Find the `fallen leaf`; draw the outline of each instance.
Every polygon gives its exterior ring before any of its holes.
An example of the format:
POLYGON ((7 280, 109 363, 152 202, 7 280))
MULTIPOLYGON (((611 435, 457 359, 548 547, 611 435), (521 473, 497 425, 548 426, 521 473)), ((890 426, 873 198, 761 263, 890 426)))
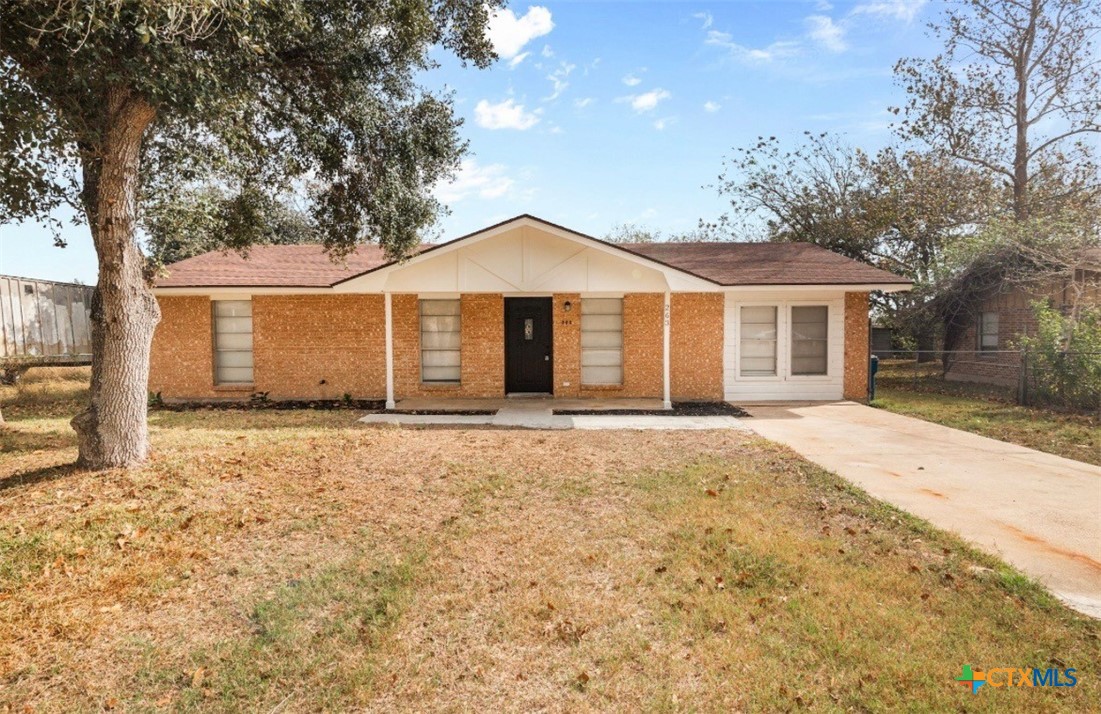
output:
POLYGON ((191 687, 197 689, 201 687, 205 677, 206 671, 204 667, 198 667, 191 676, 191 687))
POLYGON ((719 495, 717 491, 713 489, 708 489, 707 488, 706 493, 709 497, 716 497, 719 495))
POLYGON ((108 697, 104 702, 104 708, 108 710, 112 710, 116 708, 118 704, 118 699, 115 697, 108 697))

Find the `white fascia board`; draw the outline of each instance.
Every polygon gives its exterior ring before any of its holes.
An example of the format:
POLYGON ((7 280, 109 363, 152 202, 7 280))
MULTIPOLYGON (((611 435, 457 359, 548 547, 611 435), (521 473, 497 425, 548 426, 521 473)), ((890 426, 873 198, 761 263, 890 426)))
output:
POLYGON ((799 284, 795 285, 773 284, 731 286, 720 287, 719 290, 723 292, 747 293, 762 292, 817 292, 828 291, 851 292, 865 292, 878 291, 890 293, 910 291, 912 286, 896 284, 799 284))

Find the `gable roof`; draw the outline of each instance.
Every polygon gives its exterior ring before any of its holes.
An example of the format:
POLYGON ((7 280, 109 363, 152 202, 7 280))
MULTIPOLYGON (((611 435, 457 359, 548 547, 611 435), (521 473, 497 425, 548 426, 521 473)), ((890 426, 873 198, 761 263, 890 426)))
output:
MULTIPOLYGON (((516 222, 532 221, 623 253, 674 269, 719 286, 824 285, 883 285, 910 286, 910 280, 837 254, 815 245, 800 243, 746 243, 724 242, 613 244, 526 214, 524 214, 441 244, 423 244, 414 249, 414 255, 422 256, 516 222)), ((156 282, 156 288, 246 287, 251 288, 326 288, 395 264, 375 245, 362 245, 341 262, 333 263, 320 244, 303 245, 264 245, 251 247, 246 258, 235 252, 214 251, 171 264, 156 282)))

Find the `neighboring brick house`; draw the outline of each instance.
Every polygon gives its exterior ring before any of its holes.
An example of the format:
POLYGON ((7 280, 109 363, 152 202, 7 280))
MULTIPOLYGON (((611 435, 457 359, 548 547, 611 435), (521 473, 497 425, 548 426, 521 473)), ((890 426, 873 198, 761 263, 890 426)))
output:
POLYGON ((560 397, 642 397, 675 400, 731 401, 865 399, 868 384, 868 292, 909 290, 910 281, 808 244, 744 243, 610 244, 525 214, 444 244, 426 245, 404 262, 390 262, 376 246, 363 246, 341 264, 333 264, 319 246, 256 246, 246 259, 234 253, 209 253, 171 265, 155 287, 163 316, 154 338, 149 388, 166 400, 243 399, 261 391, 273 399, 385 399, 391 407, 400 399, 420 396, 489 398, 519 393, 549 394, 560 397))
POLYGON ((1045 288, 1027 289, 1017 286, 1006 286, 977 306, 974 321, 963 334, 955 348, 948 353, 945 375, 947 379, 1016 387, 1020 379, 1021 367, 1020 337, 1035 335, 1038 327, 1033 305, 1039 299, 1067 315, 1085 305, 1101 305, 1101 260, 1101 249, 1093 249, 1084 255, 1083 267, 1075 271, 1074 278, 1052 284, 1045 288))

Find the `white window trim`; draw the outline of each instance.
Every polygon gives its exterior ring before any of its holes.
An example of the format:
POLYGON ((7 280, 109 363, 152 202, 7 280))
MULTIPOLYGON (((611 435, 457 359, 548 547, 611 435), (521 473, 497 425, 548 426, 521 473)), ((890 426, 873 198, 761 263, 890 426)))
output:
POLYGON ((458 297, 444 297, 433 296, 429 297, 418 297, 417 306, 417 312, 418 322, 417 327, 418 333, 418 376, 421 385, 429 387, 438 386, 445 387, 460 386, 462 382, 462 347, 461 343, 462 331, 462 300, 458 297), (454 380, 424 380, 424 357, 425 349, 423 343, 423 308, 422 303, 426 301, 446 301, 459 303, 459 333, 460 337, 459 360, 459 378, 454 380))
POLYGON ((741 302, 737 304, 736 309, 735 363, 737 378, 748 382, 767 382, 782 381, 782 371, 781 358, 784 353, 782 341, 782 333, 784 321, 784 308, 775 301, 761 301, 759 302, 741 302), (776 307, 776 329, 777 333, 775 354, 776 362, 776 375, 743 375, 741 354, 742 342, 742 310, 747 307, 776 307))
POLYGON ((808 299, 806 300, 769 300, 737 302, 735 326, 736 334, 733 339, 735 376, 738 381, 753 383, 779 383, 786 382, 809 383, 832 381, 841 375, 835 367, 834 354, 830 347, 831 332, 836 310, 843 309, 843 304, 839 306, 836 299, 808 299), (805 375, 795 375, 791 373, 791 338, 790 334, 791 308, 802 306, 823 306, 827 308, 827 370, 825 374, 805 375), (743 375, 741 368, 741 307, 777 307, 777 374, 770 376, 743 375))
POLYGON ((211 361, 213 387, 220 389, 249 389, 255 385, 255 306, 250 295, 246 296, 233 295, 212 297, 210 301, 211 333, 211 344, 212 348, 211 361), (221 381, 218 376, 219 370, 218 358, 219 352, 243 352, 247 350, 223 350, 218 347, 218 323, 217 306, 218 302, 250 302, 250 312, 249 317, 251 328, 249 334, 253 341, 251 347, 247 351, 253 360, 252 371, 252 380, 247 382, 239 381, 221 381))
POLYGON ((787 338, 789 345, 786 363, 787 370, 789 374, 788 379, 794 381, 820 380, 830 377, 830 365, 832 353, 830 346, 830 323, 833 316, 831 305, 824 302, 812 302, 790 301, 785 308, 788 318, 787 338), (792 346, 791 331, 791 314, 794 307, 827 307, 826 322, 826 371, 822 373, 798 375, 791 373, 791 365, 792 355, 790 350, 792 346))
POLYGON ((602 295, 591 294, 582 296, 576 307, 578 318, 579 341, 583 342, 584 331, 582 318, 583 312, 582 304, 585 299, 616 299, 620 301, 620 316, 621 320, 620 335, 620 358, 619 362, 620 378, 619 382, 586 382, 584 378, 585 369, 584 364, 585 347, 580 343, 578 353, 580 372, 579 381, 580 387, 593 388, 614 388, 623 386, 625 377, 625 357, 626 349, 623 320, 625 319, 626 305, 622 295, 614 295, 606 294, 602 295))

